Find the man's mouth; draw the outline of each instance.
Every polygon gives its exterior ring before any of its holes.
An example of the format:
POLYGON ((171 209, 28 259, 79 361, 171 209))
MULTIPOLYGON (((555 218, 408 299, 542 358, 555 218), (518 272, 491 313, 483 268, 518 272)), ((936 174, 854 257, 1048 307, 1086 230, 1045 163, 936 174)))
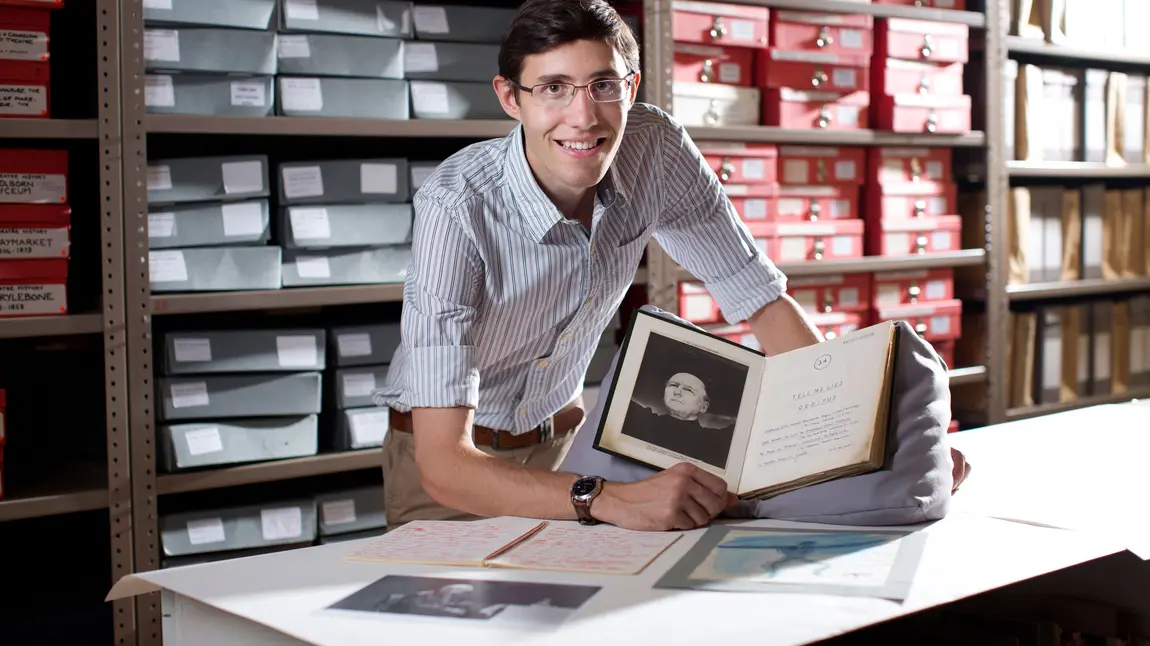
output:
POLYGON ((575 153, 587 153, 598 149, 604 143, 606 138, 600 137, 601 138, 577 140, 556 140, 556 143, 565 150, 575 153))

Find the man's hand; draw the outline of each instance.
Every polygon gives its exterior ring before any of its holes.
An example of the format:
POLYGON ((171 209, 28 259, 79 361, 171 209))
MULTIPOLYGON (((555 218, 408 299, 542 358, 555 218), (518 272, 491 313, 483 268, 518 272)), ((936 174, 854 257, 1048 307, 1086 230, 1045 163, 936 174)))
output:
POLYGON ((598 520, 628 529, 654 531, 692 529, 706 525, 721 512, 737 502, 737 497, 727 491, 727 485, 722 479, 689 463, 680 463, 672 467, 640 481, 629 483, 605 483, 603 491, 591 504, 591 514, 598 520))

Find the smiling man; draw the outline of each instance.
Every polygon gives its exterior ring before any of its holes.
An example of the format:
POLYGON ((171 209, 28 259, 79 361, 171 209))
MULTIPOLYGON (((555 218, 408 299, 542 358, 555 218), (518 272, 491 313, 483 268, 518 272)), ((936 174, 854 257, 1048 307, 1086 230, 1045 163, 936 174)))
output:
POLYGON ((657 108, 634 101, 640 80, 639 51, 633 34, 606 0, 527 0, 506 31, 493 86, 507 114, 521 123, 509 136, 468 146, 442 163, 414 197, 413 257, 404 287, 403 339, 376 402, 391 408, 392 427, 384 444, 385 503, 391 528, 412 520, 506 515, 605 522, 636 529, 686 529, 704 525, 734 501, 719 478, 686 463, 635 483, 615 483, 555 471, 583 420, 580 389, 599 337, 618 309, 651 237, 706 285, 730 322, 747 320, 769 355, 821 340, 785 289, 785 277, 757 248, 709 167, 682 127, 657 108))

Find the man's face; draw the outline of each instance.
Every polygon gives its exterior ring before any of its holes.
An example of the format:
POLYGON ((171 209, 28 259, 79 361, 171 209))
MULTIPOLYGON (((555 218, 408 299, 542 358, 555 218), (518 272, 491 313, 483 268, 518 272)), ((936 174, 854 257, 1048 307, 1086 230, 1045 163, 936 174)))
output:
POLYGON ((672 416, 681 419, 694 419, 700 414, 706 411, 707 405, 705 388, 700 379, 688 373, 680 373, 671 377, 665 385, 664 402, 672 416))
POLYGON ((519 90, 516 101, 516 90, 501 77, 495 79, 495 87, 506 113, 522 122, 526 145, 526 154, 538 181, 551 198, 577 198, 602 180, 614 158, 626 123, 627 110, 632 106, 638 77, 625 87, 622 101, 600 103, 592 100, 586 88, 577 89, 570 103, 548 100, 544 95, 563 91, 553 83, 581 85, 625 77, 628 73, 624 59, 605 41, 581 40, 526 58, 518 82, 524 87, 536 86, 536 94, 519 90))

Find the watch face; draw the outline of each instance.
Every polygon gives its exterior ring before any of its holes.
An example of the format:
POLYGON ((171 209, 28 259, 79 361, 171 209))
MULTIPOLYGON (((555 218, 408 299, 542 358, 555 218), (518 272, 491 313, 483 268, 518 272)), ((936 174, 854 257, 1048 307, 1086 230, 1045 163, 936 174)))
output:
POLYGON ((584 497, 592 494, 597 489, 598 483, 597 479, 588 477, 589 478, 582 478, 576 481, 572 489, 572 494, 577 497, 584 497))

